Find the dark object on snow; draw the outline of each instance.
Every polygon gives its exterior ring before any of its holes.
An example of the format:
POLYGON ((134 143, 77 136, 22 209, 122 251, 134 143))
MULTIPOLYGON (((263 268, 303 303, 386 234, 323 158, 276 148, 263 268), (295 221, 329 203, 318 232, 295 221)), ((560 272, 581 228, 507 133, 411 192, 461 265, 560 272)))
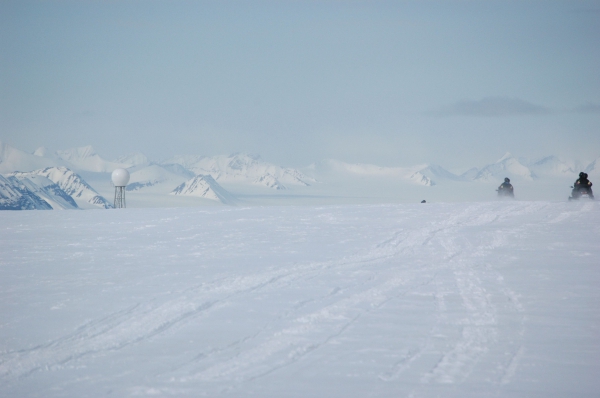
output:
POLYGON ((579 173, 579 178, 574 184, 571 196, 569 200, 575 199, 576 200, 581 198, 585 198, 594 199, 592 188, 591 188, 593 184, 588 180, 588 174, 583 172, 579 173))
POLYGON ((426 200, 423 200, 419 203, 426 203, 426 200))
POLYGON ((514 198, 514 189, 512 185, 510 184, 510 180, 509 178, 505 178, 503 183, 501 184, 497 190, 499 198, 500 197, 509 197, 514 198))

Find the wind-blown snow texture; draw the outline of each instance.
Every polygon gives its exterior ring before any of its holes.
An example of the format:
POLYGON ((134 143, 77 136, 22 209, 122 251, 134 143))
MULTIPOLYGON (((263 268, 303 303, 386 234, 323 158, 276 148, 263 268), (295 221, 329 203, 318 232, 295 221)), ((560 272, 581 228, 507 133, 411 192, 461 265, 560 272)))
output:
POLYGON ((105 212, 0 212, 0 397, 189 396, 236 397, 597 397, 600 368, 600 239, 600 206, 594 202, 562 203, 534 202, 300 207, 129 209, 105 212))

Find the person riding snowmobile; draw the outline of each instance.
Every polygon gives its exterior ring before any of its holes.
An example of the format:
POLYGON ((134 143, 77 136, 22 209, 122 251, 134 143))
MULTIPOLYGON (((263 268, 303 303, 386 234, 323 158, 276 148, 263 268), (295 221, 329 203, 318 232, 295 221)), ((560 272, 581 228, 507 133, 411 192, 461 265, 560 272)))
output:
POLYGON ((514 189, 512 185, 509 178, 505 178, 503 183, 501 184, 497 190, 498 192, 498 196, 503 197, 514 197, 514 189))
POLYGON ((579 175, 579 179, 577 179, 573 187, 572 196, 573 199, 578 199, 582 193, 587 192, 590 198, 592 199, 594 198, 591 186, 593 185, 588 179, 588 174, 580 171, 579 175))

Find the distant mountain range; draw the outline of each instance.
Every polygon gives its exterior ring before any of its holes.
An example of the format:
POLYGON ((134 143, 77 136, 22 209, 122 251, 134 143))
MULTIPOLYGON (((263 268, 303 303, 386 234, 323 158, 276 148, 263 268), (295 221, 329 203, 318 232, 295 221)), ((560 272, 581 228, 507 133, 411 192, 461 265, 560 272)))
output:
POLYGON ((308 186, 316 180, 307 176, 295 169, 281 167, 262 161, 259 157, 238 153, 227 156, 215 156, 211 157, 197 156, 177 156, 161 163, 163 165, 179 165, 197 175, 209 175, 216 181, 220 183, 239 183, 259 185, 274 189, 281 190, 286 189, 287 186, 308 186))
MULTIPOLYGON (((369 164, 351 164, 333 160, 327 160, 314 164, 309 167, 315 175, 331 173, 350 174, 358 176, 387 177, 409 181, 418 185, 433 186, 439 183, 451 181, 455 182, 460 181, 465 182, 469 181, 499 183, 506 177, 520 181, 532 181, 542 178, 556 178, 569 177, 576 178, 579 170, 574 162, 566 162, 555 156, 549 156, 534 162, 529 162, 513 157, 510 153, 506 153, 502 158, 495 162, 479 168, 474 167, 459 175, 453 173, 438 165, 428 164, 409 167, 385 167, 369 164)), ((584 168, 589 173, 594 174, 600 172, 600 158, 584 168)))
POLYGON ((122 156, 112 161, 104 159, 90 146, 57 151, 51 154, 44 148, 39 148, 31 154, 12 147, 0 141, 0 209, 41 209, 110 208, 111 204, 82 178, 80 173, 107 174, 118 168, 127 168, 132 175, 127 188, 129 192, 198 197, 228 204, 236 203, 236 195, 228 190, 244 191, 252 188, 279 191, 295 191, 310 192, 311 186, 338 179, 364 181, 368 180, 383 181, 426 187, 468 182, 497 184, 506 177, 523 184, 543 180, 569 178, 575 180, 579 171, 584 169, 592 177, 600 177, 600 158, 586 165, 581 165, 552 156, 533 161, 515 158, 509 152, 497 161, 479 168, 475 167, 459 175, 453 173, 438 165, 428 164, 406 167, 386 167, 370 164, 355 164, 329 159, 309 166, 301 170, 281 167, 264 161, 257 156, 238 153, 226 156, 206 156, 184 155, 173 157, 165 161, 154 162, 140 152, 122 156))
MULTIPOLYGON (((407 168, 397 167, 385 167, 369 164, 352 164, 330 159, 329 159, 310 166, 310 168, 315 175, 324 174, 341 174, 368 177, 383 177, 404 180, 415 184, 427 186, 435 185, 434 181, 420 171, 425 171, 428 166, 419 166, 407 168)), ((450 175, 451 173, 446 171, 450 175)))

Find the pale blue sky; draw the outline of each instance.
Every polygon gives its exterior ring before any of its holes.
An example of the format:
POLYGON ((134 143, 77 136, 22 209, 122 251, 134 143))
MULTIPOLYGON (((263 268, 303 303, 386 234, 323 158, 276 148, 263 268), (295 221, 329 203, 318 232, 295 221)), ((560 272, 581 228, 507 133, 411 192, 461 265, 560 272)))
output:
POLYGON ((5 1, 0 2, 0 139, 29 152, 43 145, 53 150, 91 144, 107 158, 138 150, 156 159, 184 153, 210 155, 244 152, 260 154, 264 159, 287 166, 301 166, 326 158, 391 165, 408 165, 432 161, 454 169, 493 162, 507 151, 519 156, 562 155, 590 159, 600 156, 600 1, 194 1, 5 1))

